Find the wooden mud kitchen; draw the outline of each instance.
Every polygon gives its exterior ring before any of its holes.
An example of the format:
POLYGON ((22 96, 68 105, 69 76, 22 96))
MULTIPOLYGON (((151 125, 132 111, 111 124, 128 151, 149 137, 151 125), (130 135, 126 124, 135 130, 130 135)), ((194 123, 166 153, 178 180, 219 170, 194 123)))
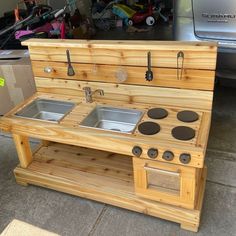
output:
POLYGON ((210 126, 217 51, 217 45, 213 43, 197 42, 119 41, 56 40, 32 39, 23 43, 29 47, 37 91, 33 96, 12 110, 0 119, 0 128, 4 131, 12 133, 17 150, 20 163, 14 171, 16 180, 19 184, 25 185, 32 184, 102 202, 179 223, 183 229, 198 232, 204 193, 207 169, 204 162, 210 126), (42 140, 36 151, 31 150, 29 141, 30 137, 42 140))

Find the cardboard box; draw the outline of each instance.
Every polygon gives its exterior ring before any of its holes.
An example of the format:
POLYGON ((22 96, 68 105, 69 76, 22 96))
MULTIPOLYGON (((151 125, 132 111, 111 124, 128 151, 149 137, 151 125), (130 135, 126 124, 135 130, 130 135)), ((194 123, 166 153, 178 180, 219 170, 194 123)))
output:
POLYGON ((0 235, 1 236, 39 236, 59 236, 58 234, 50 232, 40 228, 34 226, 24 222, 14 219, 6 228, 0 235))
POLYGON ((0 78, 3 78, 5 80, 5 84, 2 88, 0 85, 0 115, 4 115, 18 104, 34 94, 36 90, 29 55, 27 50, 0 50, 0 78))

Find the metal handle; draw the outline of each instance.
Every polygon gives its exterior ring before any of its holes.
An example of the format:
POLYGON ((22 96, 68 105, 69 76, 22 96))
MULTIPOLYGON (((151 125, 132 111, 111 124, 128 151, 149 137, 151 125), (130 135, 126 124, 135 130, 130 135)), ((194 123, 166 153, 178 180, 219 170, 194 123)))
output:
POLYGON ((180 173, 178 172, 173 172, 160 169, 147 166, 146 164, 144 167, 144 169, 147 171, 151 171, 159 173, 167 174, 179 177, 180 175, 180 173))
POLYGON ((145 76, 146 80, 150 82, 151 81, 153 80, 153 75, 151 61, 151 52, 148 52, 147 57, 147 64, 148 70, 146 72, 145 76))
POLYGON ((151 71, 151 66, 152 68, 151 63, 151 52, 148 52, 148 57, 147 55, 148 61, 148 70, 151 71))
POLYGON ((51 67, 45 67, 44 70, 45 73, 51 73, 55 70, 51 67))

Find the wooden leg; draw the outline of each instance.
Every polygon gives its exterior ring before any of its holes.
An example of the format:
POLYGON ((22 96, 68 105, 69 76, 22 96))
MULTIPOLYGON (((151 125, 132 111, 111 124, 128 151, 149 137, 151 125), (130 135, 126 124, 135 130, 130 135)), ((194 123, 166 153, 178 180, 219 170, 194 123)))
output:
POLYGON ((194 232, 198 232, 199 225, 188 223, 182 223, 181 225, 181 229, 182 229, 194 232))
POLYGON ((19 160, 20 162, 20 166, 23 168, 27 168, 28 166, 32 161, 32 154, 30 145, 28 137, 15 134, 13 134, 13 137, 17 151, 19 160))

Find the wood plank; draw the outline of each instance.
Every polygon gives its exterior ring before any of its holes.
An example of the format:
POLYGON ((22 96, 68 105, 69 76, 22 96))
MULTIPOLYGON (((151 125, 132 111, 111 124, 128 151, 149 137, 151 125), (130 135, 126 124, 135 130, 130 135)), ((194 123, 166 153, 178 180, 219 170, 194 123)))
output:
POLYGON ((133 176, 133 172, 132 168, 130 168, 132 161, 131 157, 127 157, 117 154, 112 153, 93 150, 91 151, 86 148, 81 148, 60 144, 52 145, 48 147, 41 148, 41 150, 36 153, 34 157, 34 160, 41 163, 50 163, 58 167, 63 167, 88 173, 87 172, 107 177, 111 177, 114 179, 119 179, 128 182, 130 181, 130 177, 133 176))
POLYGON ((90 47, 97 48, 103 48, 112 49, 115 47, 118 49, 137 49, 135 48, 144 49, 148 49, 159 48, 163 50, 176 48, 182 47, 186 49, 190 49, 194 51, 199 50, 198 46, 207 51, 212 50, 214 51, 218 43, 212 42, 206 42, 201 41, 197 42, 181 41, 168 41, 134 40, 118 40, 120 41, 114 40, 76 40, 46 39, 30 39, 21 43, 25 46, 38 46, 53 47, 63 48, 67 45, 72 48, 92 48, 90 47))
POLYGON ((211 118, 211 113, 205 113, 202 118, 201 123, 198 134, 196 145, 199 147, 202 147, 206 152, 206 148, 208 143, 209 134, 210 132, 211 118))
POLYGON ((20 159, 20 164, 22 168, 27 168, 28 166, 32 161, 32 154, 30 145, 29 140, 27 136, 23 136, 15 134, 11 134, 13 135, 13 140, 14 140, 18 155, 19 161, 20 159))
POLYGON ((153 67, 177 68, 177 56, 180 51, 183 51, 185 56, 184 61, 184 69, 198 69, 215 70, 216 64, 216 60, 217 48, 215 43, 187 42, 172 42, 149 41, 147 44, 147 41, 93 41, 81 40, 77 41, 63 40, 31 40, 22 44, 28 45, 30 50, 30 55, 32 60, 67 62, 66 51, 68 48, 70 51, 72 62, 82 63, 97 64, 141 66, 147 67, 147 52, 151 50, 152 56, 152 63, 153 67))
MULTIPOLYGON (((197 200, 197 205, 196 209, 201 213, 203 204, 205 189, 207 173, 207 168, 206 166, 202 169, 201 173, 199 185, 199 188, 197 200)), ((200 222, 200 215, 199 217, 199 221, 196 225, 196 223, 181 223, 181 228, 187 230, 194 232, 198 232, 198 230, 200 222)))
POLYGON ((47 93, 71 95, 77 96, 84 97, 83 87, 91 87, 92 90, 100 89, 104 90, 105 96, 102 97, 98 95, 93 96, 95 101, 102 101, 105 99, 120 101, 128 103, 158 104, 163 106, 166 105, 170 105, 178 107, 197 109, 201 109, 212 110, 212 105, 213 93, 210 91, 201 91, 185 89, 173 89, 169 88, 149 87, 138 86, 132 85, 119 84, 109 83, 93 82, 81 81, 77 81, 62 79, 55 79, 35 77, 38 92, 42 92, 47 93))
POLYGON ((36 77, 62 79, 80 80, 87 81, 92 81, 112 83, 120 83, 117 77, 117 72, 121 69, 126 71, 128 78, 123 84, 143 85, 148 86, 154 86, 178 88, 189 89, 204 90, 208 90, 212 91, 214 87, 215 71, 205 70, 198 70, 184 69, 183 72, 182 79, 177 79, 177 70, 170 68, 153 68, 154 79, 150 82, 146 81, 145 76, 146 70, 147 72, 147 67, 129 66, 123 67, 111 65, 78 64, 73 64, 75 72, 75 76, 67 76, 67 63, 62 63, 46 61, 32 61, 33 72, 36 77), (54 70, 50 73, 46 73, 43 69, 49 67, 54 70))
POLYGON ((10 132, 11 131, 11 127, 10 124, 6 124, 2 119, 1 117, 0 119, 0 131, 5 132, 10 132))
MULTIPOLYGON (((72 48, 70 51, 72 63, 100 64, 114 65, 123 66, 140 66, 144 67, 147 66, 147 55, 148 49, 140 51, 136 50, 126 50, 124 49, 119 51, 115 48, 111 49, 87 49, 72 48)), ((184 69, 194 69, 215 70, 216 64, 216 52, 203 52, 199 50, 195 52, 191 51, 185 52, 184 69)), ((67 62, 66 53, 66 48, 57 48, 35 47, 30 49, 31 60, 43 61, 67 62)), ((176 50, 157 51, 151 51, 152 55, 152 61, 153 67, 173 68, 177 68, 177 54, 181 49, 176 50)))

